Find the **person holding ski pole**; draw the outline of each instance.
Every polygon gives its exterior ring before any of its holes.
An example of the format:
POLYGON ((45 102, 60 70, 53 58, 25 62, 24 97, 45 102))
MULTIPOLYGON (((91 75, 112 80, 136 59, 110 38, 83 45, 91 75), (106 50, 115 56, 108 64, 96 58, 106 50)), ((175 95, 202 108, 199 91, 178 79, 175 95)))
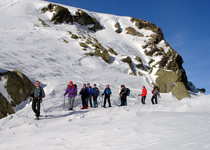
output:
POLYGON ((127 87, 126 89, 125 85, 121 85, 121 90, 119 94, 120 96, 121 101, 121 105, 119 106, 126 106, 127 104, 127 87))
POLYGON ((142 96, 141 99, 141 103, 144 104, 145 104, 146 97, 147 93, 147 91, 145 87, 144 85, 142 91, 141 95, 138 96, 142 96))
POLYGON ((79 94, 81 95, 82 103, 83 107, 80 109, 88 109, 88 107, 87 100, 89 95, 89 91, 87 87, 86 88, 86 84, 83 84, 83 88, 81 90, 79 94))
POLYGON ((93 89, 90 85, 90 83, 87 83, 87 87, 89 91, 88 100, 90 104, 90 107, 93 108, 92 101, 93 89))
POLYGON ((75 98, 77 91, 77 89, 74 85, 72 81, 70 81, 68 86, 67 87, 64 94, 64 97, 67 93, 68 95, 69 109, 67 110, 73 110, 73 107, 75 98))
POLYGON ((98 107, 98 105, 97 98, 100 93, 98 87, 97 89, 96 84, 94 84, 93 87, 93 96, 94 108, 98 107))
POLYGON ((160 99, 160 94, 158 89, 159 88, 155 87, 154 88, 152 91, 153 96, 152 96, 151 100, 152 104, 158 104, 158 102, 157 95, 160 99), (154 101, 155 98, 155 103, 154 101))
POLYGON ((110 107, 111 107, 110 96, 112 93, 110 88, 108 84, 105 89, 103 94, 102 95, 102 96, 105 95, 104 100, 104 106, 102 107, 106 108, 106 100, 108 100, 109 106, 110 107))
POLYGON ((32 104, 32 109, 34 112, 36 116, 36 119, 39 119, 40 115, 40 103, 42 103, 42 98, 46 97, 45 96, 45 93, 42 87, 40 87, 40 82, 38 81, 36 81, 35 86, 31 92, 30 95, 33 99, 32 104))

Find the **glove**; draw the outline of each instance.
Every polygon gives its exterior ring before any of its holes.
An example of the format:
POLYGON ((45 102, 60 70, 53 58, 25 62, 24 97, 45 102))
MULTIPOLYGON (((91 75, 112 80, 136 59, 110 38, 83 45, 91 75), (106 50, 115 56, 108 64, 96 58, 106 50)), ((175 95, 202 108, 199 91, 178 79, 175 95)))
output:
POLYGON ((66 95, 65 93, 64 96, 66 95))
POLYGON ((104 94, 103 92, 102 97, 104 94))

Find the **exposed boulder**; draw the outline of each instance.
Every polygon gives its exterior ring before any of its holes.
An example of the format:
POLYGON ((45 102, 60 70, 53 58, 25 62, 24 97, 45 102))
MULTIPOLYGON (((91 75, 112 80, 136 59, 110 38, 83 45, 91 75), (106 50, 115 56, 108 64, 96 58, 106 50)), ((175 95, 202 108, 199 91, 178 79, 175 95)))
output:
POLYGON ((15 71, 10 71, 0 72, 0 77, 3 76, 5 77, 6 81, 4 86, 7 91, 7 92, 12 100, 9 102, 0 92, 0 118, 6 117, 8 114, 12 114, 15 113, 14 109, 12 108, 24 101, 29 97, 29 92, 31 92, 34 86, 33 84, 24 74, 17 70, 13 70, 15 71))
POLYGON ((1 92, 0 94, 0 119, 7 116, 8 114, 12 114, 15 113, 15 112, 12 106, 2 94, 1 92))
POLYGON ((105 62, 110 63, 111 56, 109 54, 105 49, 101 50, 95 50, 94 54, 97 56, 101 57, 105 62))
POLYGON ((186 97, 191 97, 188 91, 185 86, 182 82, 177 82, 173 88, 172 90, 172 94, 179 100, 180 100, 186 97))
POLYGON ((112 49, 110 46, 108 51, 112 54, 116 56, 119 54, 115 51, 114 51, 113 47, 112 49))
POLYGON ((79 43, 82 48, 83 46, 83 50, 87 50, 88 46, 86 43, 82 42, 79 43))
POLYGON ((137 26, 139 30, 140 29, 146 29, 151 30, 157 34, 155 35, 154 36, 154 40, 157 45, 162 39, 163 41, 164 37, 161 29, 159 29, 161 28, 152 23, 147 21, 136 18, 131 18, 131 22, 135 23, 135 26, 137 26))
POLYGON ((117 22, 114 27, 116 28, 115 32, 117 33, 121 33, 123 29, 121 27, 119 22, 117 22))
POLYGON ((94 53, 90 52, 84 54, 87 56, 94 56, 94 53))
POLYGON ((135 71, 132 60, 128 55, 127 57, 122 59, 123 62, 128 64, 130 69, 130 75, 136 75, 135 71))
POLYGON ((156 80, 156 84, 159 88, 161 93, 167 93, 171 92, 173 87, 174 83, 176 83, 178 79, 178 77, 176 73, 172 71, 167 71, 160 69, 156 72, 157 77, 158 76, 156 80))
POLYGON ((5 84, 5 88, 6 88, 9 95, 11 96, 12 100, 11 102, 12 106, 15 106, 19 104, 23 101, 24 101, 28 98, 29 94, 29 92, 33 89, 34 85, 33 84, 24 74, 19 71, 16 70, 11 72, 10 71, 5 74, 5 77, 7 80, 5 84))
POLYGON ((133 28, 131 27, 127 27, 125 30, 127 31, 126 34, 131 34, 129 35, 136 36, 143 37, 144 35, 137 31, 133 28))
POLYGON ((78 10, 75 14, 75 16, 73 16, 73 21, 77 22, 79 24, 84 26, 88 25, 92 25, 94 26, 87 29, 92 30, 94 31, 102 29, 102 27, 98 21, 94 18, 89 15, 85 12, 81 10, 78 10))
POLYGON ((74 39, 78 39, 79 38, 76 34, 72 34, 71 38, 74 39))
POLYGON ((59 5, 53 4, 50 3, 47 7, 45 7, 40 11, 43 13, 48 12, 46 11, 53 12, 53 17, 52 15, 51 22, 55 23, 53 24, 62 23, 69 23, 73 24, 73 22, 77 22, 79 24, 83 26, 92 25, 94 26, 88 28, 89 30, 96 31, 102 29, 102 27, 100 23, 94 18, 89 15, 85 12, 81 10, 79 10, 74 14, 76 15, 71 15, 70 11, 66 8, 59 5))
POLYGON ((179 77, 176 73, 172 71, 168 71, 161 69, 159 69, 156 74, 158 76, 156 80, 156 84, 159 88, 161 93, 167 93, 172 92, 173 95, 179 100, 183 99, 185 97, 190 97, 190 95, 187 89, 183 83, 184 82, 181 82, 179 77))
POLYGON ((51 27, 46 23, 42 20, 43 19, 38 18, 38 22, 39 20, 43 26, 46 27, 51 27))
POLYGON ((45 11, 54 12, 53 17, 52 15, 51 22, 53 22, 55 24, 60 23, 64 23, 64 22, 68 23, 71 22, 72 24, 72 16, 68 9, 64 7, 58 5, 52 4, 51 3, 46 7, 45 7, 40 11, 43 13, 47 12, 45 11))
POLYGON ((66 40, 67 39, 62 38, 63 42, 68 43, 70 42, 66 40))

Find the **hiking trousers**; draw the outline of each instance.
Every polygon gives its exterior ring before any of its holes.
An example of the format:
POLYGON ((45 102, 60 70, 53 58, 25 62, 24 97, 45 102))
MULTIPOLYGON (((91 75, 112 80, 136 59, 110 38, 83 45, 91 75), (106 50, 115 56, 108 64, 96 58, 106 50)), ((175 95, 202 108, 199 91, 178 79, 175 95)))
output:
POLYGON ((73 109, 73 108, 75 97, 69 97, 68 99, 69 105, 69 109, 73 109))
POLYGON ((40 115, 40 107, 41 99, 37 98, 33 98, 32 107, 32 109, 36 115, 36 117, 39 117, 40 115))
POLYGON ((104 107, 106 107, 106 100, 108 100, 109 106, 110 108, 111 106, 110 97, 111 96, 105 95, 104 102, 104 107))

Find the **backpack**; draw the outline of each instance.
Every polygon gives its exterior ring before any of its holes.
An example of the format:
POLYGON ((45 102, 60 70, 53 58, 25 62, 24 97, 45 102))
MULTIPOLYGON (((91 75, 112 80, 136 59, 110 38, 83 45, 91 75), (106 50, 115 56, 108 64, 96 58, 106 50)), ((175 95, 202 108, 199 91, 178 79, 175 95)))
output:
POLYGON ((128 87, 126 90, 126 95, 129 96, 130 96, 130 89, 128 87))
MULTIPOLYGON (((77 84, 74 84, 75 89, 77 89, 77 84)), ((75 92, 75 95, 77 95, 77 92, 75 92)))

